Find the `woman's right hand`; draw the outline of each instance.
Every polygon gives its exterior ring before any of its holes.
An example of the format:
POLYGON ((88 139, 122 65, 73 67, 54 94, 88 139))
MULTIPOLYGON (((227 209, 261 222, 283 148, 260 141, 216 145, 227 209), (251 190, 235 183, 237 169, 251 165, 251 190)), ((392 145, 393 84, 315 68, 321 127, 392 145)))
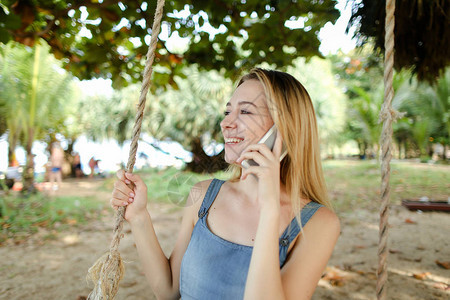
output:
POLYGON ((139 175, 128 173, 123 170, 119 170, 116 174, 118 178, 115 182, 110 203, 113 208, 117 210, 121 206, 126 206, 125 218, 128 222, 134 219, 138 216, 147 213, 146 209, 147 205, 147 187, 140 177, 139 175))

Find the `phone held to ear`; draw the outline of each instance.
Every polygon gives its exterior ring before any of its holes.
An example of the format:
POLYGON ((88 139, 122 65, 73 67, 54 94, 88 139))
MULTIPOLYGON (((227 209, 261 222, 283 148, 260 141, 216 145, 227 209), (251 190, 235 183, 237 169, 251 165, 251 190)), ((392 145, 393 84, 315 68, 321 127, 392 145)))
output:
MULTIPOLYGON (((261 139, 258 143, 262 143, 266 144, 269 149, 273 151, 274 144, 276 139, 277 133, 278 132, 275 125, 273 125, 268 131, 261 139)), ((256 166, 259 164, 254 161, 255 160, 249 159, 251 160, 246 160, 242 161, 241 165, 246 169, 251 166, 256 166)), ((284 143, 285 142, 283 142, 281 154, 280 158, 280 162, 287 154, 287 149, 284 143)))

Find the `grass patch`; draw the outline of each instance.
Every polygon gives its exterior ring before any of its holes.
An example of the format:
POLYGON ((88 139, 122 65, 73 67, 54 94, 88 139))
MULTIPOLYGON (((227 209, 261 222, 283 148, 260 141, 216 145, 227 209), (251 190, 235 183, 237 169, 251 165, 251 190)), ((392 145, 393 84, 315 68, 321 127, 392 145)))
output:
MULTIPOLYGON (((43 193, 23 198, 14 193, 0 197, 0 245, 7 239, 22 240, 37 232, 41 228, 50 229, 39 238, 46 239, 52 239, 58 230, 62 230, 71 226, 85 223, 92 219, 99 218, 108 206, 107 202, 90 197, 65 196, 55 197, 46 197, 43 193)), ((380 167, 377 161, 334 161, 330 160, 323 163, 325 175, 330 197, 338 213, 354 211, 356 209, 367 209, 378 212, 380 199, 380 167)), ((402 162, 393 162, 391 166, 391 204, 400 205, 402 199, 411 199, 425 196, 431 199, 440 199, 445 200, 449 197, 450 185, 450 166, 402 162)), ((183 206, 193 184, 199 181, 213 178, 226 179, 227 175, 223 172, 212 174, 197 174, 190 172, 181 171, 175 168, 168 168, 164 170, 148 169, 137 172, 148 185, 149 201, 172 203, 175 211, 183 206)), ((116 176, 104 179, 101 190, 112 191, 116 176)))
MULTIPOLYGON (((375 211, 379 210, 381 173, 379 163, 374 161, 329 160, 322 163, 331 201, 338 212, 353 211, 356 207, 375 211)), ((402 199, 418 198, 425 196, 431 199, 446 199, 450 196, 448 192, 450 188, 450 167, 439 165, 433 165, 405 162, 393 162, 391 166, 391 203, 399 205, 402 199)), ((223 172, 212 174, 197 174, 190 172, 181 171, 175 168, 168 168, 164 170, 148 169, 137 172, 148 186, 149 201, 174 203, 177 207, 182 207, 193 184, 199 181, 214 178, 226 179, 227 175, 223 172)), ((102 189, 112 191, 115 177, 106 179, 102 189)))
MULTIPOLYGON (((143 169, 134 173, 140 175, 143 180, 147 184, 148 190, 148 197, 149 201, 160 202, 169 202, 182 207, 184 204, 191 189, 194 184, 200 181, 215 178, 226 179, 227 175, 223 172, 218 172, 214 174, 199 174, 180 170, 170 167, 163 170, 153 169, 143 169)), ((112 190, 116 178, 115 176, 104 181, 102 189, 108 191, 112 190)))
POLYGON ((30 235, 37 232, 39 228, 54 228, 57 224, 60 230, 74 225, 86 223, 89 220, 98 217, 105 205, 92 197, 86 197, 64 196, 52 198, 46 196, 42 194, 37 194, 28 197, 24 197, 13 195, 7 195, 0 199, 0 208, 1 212, 0 223, 1 232, 0 233, 0 244, 9 238, 18 239, 25 239, 30 235))
MULTIPOLYGON (((375 161, 325 161, 323 165, 327 184, 331 200, 338 211, 350 211, 356 208, 364 208, 372 210, 378 210, 380 201, 381 172, 379 163, 375 161)), ((425 196, 431 199, 441 199, 445 200, 450 196, 448 192, 450 189, 450 168, 445 166, 439 166, 415 163, 401 162, 395 162, 391 164, 391 175, 390 179, 391 191, 390 198, 392 204, 400 204, 402 199, 406 199, 419 198, 425 196)))

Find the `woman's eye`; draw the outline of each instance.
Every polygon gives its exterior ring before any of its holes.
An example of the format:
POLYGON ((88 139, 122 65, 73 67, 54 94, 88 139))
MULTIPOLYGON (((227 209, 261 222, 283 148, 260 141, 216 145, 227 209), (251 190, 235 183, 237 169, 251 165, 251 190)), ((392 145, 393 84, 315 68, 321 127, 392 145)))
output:
MULTIPOLYGON (((240 110, 241 114, 251 114, 251 112, 246 110, 241 110, 241 112, 240 110)), ((230 114, 232 112, 228 111, 225 111, 224 114, 226 116, 230 114)))

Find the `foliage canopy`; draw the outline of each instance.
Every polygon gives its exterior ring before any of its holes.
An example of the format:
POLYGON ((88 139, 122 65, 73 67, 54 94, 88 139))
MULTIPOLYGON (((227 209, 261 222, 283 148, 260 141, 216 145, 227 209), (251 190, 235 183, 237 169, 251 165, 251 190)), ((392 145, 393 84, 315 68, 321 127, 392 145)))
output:
MULTIPOLYGON (((200 67, 207 70, 214 69, 223 71, 226 77, 235 77, 242 68, 247 69, 264 61, 279 67, 290 65, 293 59, 300 56, 309 57, 320 55, 318 48, 320 44, 317 35, 321 27, 328 22, 335 22, 340 13, 335 8, 336 0, 324 0, 320 1, 302 0, 279 1, 267 0, 252 0, 176 1, 166 1, 162 29, 156 55, 156 64, 166 67, 166 72, 156 72, 157 82, 176 85, 173 76, 181 73, 184 64, 198 63, 200 67), (176 36, 187 39, 187 49, 177 49, 170 45, 169 38, 176 36), (287 21, 298 21, 295 28, 287 26, 287 21)), ((39 38, 45 39, 56 58, 63 59, 65 68, 80 79, 87 79, 101 77, 112 79, 115 87, 119 87, 128 83, 140 81, 155 8, 156 1, 143 2, 139 1, 95 0, 86 1, 72 0, 58 1, 38 0, 34 1, 16 0, 6 0, 0 7, 0 42, 5 43, 12 39, 31 47, 39 38)))
MULTIPOLYGON (((397 70, 412 68, 419 80, 426 80, 434 82, 450 63, 450 2, 446 0, 436 0, 414 1, 396 0, 394 33, 395 37, 395 66, 397 70)), ((386 14, 385 10, 386 0, 381 1, 364 0, 360 1, 352 1, 353 13, 348 26, 356 25, 358 29, 355 34, 363 44, 370 38, 374 38, 375 47, 384 51, 385 19, 386 14)))

